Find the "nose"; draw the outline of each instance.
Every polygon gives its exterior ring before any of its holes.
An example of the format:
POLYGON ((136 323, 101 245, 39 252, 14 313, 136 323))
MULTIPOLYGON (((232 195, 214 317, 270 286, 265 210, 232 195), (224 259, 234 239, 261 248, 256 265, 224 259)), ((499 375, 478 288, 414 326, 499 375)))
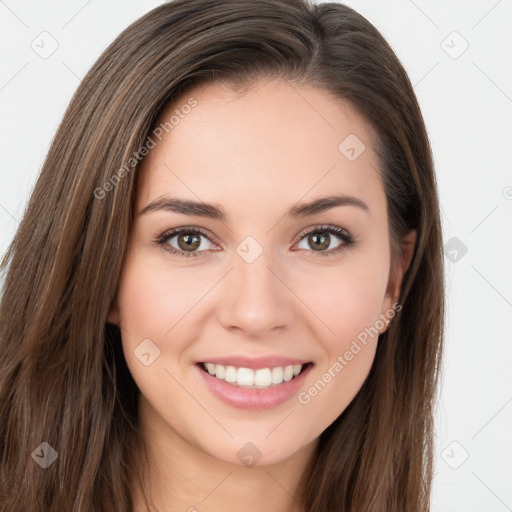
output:
POLYGON ((294 295, 287 282, 286 274, 278 264, 268 256, 267 251, 263 252, 255 261, 249 263, 237 254, 234 255, 234 267, 223 282, 223 287, 217 311, 219 320, 225 329, 232 330, 238 330, 252 338, 264 338, 290 327, 295 317, 293 302, 294 295))

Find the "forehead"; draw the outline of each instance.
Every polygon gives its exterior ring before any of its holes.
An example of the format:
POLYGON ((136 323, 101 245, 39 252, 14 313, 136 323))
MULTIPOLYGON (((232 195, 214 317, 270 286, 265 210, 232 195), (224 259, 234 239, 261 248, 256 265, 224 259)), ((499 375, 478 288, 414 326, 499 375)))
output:
POLYGON ((329 92, 311 87, 299 86, 283 80, 257 82, 242 94, 220 83, 215 83, 193 89, 177 98, 161 114, 155 126, 163 127, 161 139, 142 162, 137 201, 140 206, 164 194, 221 203, 238 197, 238 208, 260 199, 279 198, 283 202, 292 203, 304 198, 335 193, 344 193, 366 198, 367 202, 383 201, 383 191, 371 128, 349 102, 333 97, 329 92))

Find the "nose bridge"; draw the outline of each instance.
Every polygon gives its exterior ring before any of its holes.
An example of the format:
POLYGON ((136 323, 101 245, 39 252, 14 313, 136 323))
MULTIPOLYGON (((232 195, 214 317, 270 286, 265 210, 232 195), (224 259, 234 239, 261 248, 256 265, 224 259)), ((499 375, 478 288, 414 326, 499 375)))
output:
POLYGON ((278 327, 284 327, 292 321, 292 307, 290 293, 282 282, 275 276, 280 274, 279 263, 270 249, 266 249, 251 237, 247 237, 237 248, 233 258, 233 268, 226 281, 226 289, 222 296, 219 311, 221 323, 227 328, 238 328, 252 335, 261 335, 278 327))

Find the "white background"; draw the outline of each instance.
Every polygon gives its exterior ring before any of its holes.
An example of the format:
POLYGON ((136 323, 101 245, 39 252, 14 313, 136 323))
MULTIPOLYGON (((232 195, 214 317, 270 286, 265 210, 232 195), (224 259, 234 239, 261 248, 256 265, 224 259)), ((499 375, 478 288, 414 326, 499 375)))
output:
MULTIPOLYGON (((409 73, 424 114, 433 148, 441 202, 446 256, 448 306, 447 315, 446 354, 437 423, 436 474, 434 483, 433 512, 502 512, 512 509, 512 356, 512 114, 512 0, 451 1, 399 0, 380 2, 353 0, 345 2, 372 21, 388 40, 409 73)), ((163 2, 155 0, 70 0, 66 1, 0 0, 0 247, 2 255, 16 229, 54 133, 66 107, 81 78, 108 44, 132 21, 163 2), (46 49, 58 44, 56 51, 45 60, 32 49, 44 36, 46 49)))

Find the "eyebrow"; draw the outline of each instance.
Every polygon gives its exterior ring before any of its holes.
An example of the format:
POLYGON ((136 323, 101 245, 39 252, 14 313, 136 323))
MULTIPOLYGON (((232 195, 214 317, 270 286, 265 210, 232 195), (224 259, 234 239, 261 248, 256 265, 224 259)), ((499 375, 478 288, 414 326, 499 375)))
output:
MULTIPOLYGON (((153 201, 144 207, 140 213, 140 215, 150 212, 165 210, 183 214, 204 217, 224 221, 228 221, 228 216, 222 208, 214 204, 184 199, 169 197, 162 197, 153 201)), ((348 195, 331 195, 326 197, 320 198, 307 203, 304 203, 293 206, 285 215, 285 217, 296 218, 302 218, 323 212, 339 206, 354 206, 368 212, 370 208, 362 200, 356 197, 348 195)))

